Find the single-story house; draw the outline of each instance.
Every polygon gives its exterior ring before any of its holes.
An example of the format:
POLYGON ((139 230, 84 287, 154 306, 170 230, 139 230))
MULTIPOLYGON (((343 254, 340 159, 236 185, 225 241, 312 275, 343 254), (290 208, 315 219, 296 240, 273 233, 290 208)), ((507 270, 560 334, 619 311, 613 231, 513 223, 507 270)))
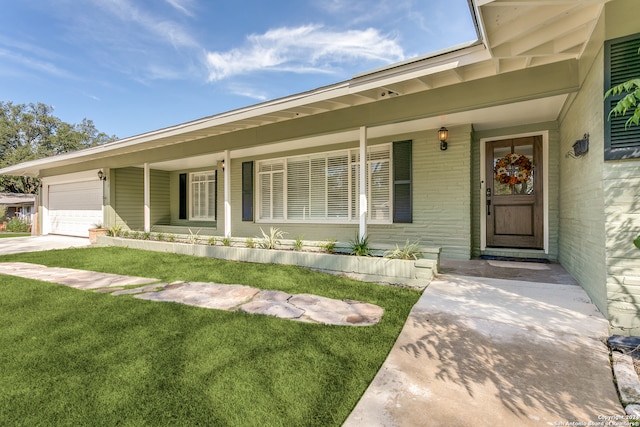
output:
POLYGON ((39 208, 42 233, 87 235, 87 229, 97 222, 140 230, 178 233, 197 228, 201 235, 255 236, 271 225, 309 240, 351 240, 356 234, 368 236, 371 242, 389 244, 420 240, 424 245, 442 247, 442 258, 465 259, 485 255, 550 259, 561 263, 579 282, 610 321, 613 333, 640 334, 640 253, 631 242, 640 232, 640 128, 624 129, 625 118, 607 119, 613 100, 604 101, 603 94, 611 86, 640 74, 638 0, 469 0, 478 31, 478 41, 354 76, 351 80, 75 152, 4 168, 0 174, 36 176, 42 179, 39 208))
POLYGON ((36 199, 36 195, 31 194, 9 193, 0 193, 0 207, 4 207, 5 211, 4 216, 7 221, 16 216, 23 218, 29 221, 31 220, 31 216, 34 212, 34 208, 36 199))

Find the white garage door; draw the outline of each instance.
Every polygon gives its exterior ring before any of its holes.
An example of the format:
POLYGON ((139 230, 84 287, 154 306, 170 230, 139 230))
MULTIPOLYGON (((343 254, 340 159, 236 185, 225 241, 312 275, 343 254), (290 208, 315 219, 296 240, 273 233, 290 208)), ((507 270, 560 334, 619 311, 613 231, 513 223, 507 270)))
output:
POLYGON ((97 180, 49 185, 49 195, 48 218, 50 226, 50 233, 55 234, 88 237, 88 229, 103 221, 102 205, 103 195, 102 181, 97 180))

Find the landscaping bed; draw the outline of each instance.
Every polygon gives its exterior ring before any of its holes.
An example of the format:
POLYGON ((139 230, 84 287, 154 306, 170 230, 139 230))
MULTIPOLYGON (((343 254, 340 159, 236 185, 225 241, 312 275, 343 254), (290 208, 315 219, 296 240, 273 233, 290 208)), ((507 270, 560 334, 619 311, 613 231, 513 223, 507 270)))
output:
MULTIPOLYGON (((355 256, 346 254, 347 247, 343 246, 333 247, 331 253, 321 252, 324 242, 314 242, 304 250, 283 249, 293 247, 293 244, 278 244, 280 248, 268 249, 247 246, 246 239, 227 240, 223 245, 214 243, 225 240, 212 238, 208 241, 196 241, 188 244, 189 236, 182 236, 182 241, 151 240, 151 235, 141 239, 105 236, 98 236, 97 241, 98 246, 114 246, 173 253, 235 261, 270 264, 294 265, 371 282, 386 283, 424 289, 438 271, 439 264, 440 248, 421 248, 421 259, 393 259, 382 256, 355 256)), ((385 250, 372 248, 370 252, 382 255, 385 250)))

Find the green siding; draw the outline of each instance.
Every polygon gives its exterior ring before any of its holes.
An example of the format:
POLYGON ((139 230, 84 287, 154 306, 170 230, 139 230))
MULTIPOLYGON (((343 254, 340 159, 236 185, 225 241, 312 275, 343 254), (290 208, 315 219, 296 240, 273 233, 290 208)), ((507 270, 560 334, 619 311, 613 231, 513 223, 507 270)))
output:
POLYGON ((590 133, 590 142, 589 153, 578 159, 564 156, 560 157, 560 177, 561 183, 560 202, 560 260, 562 264, 586 290, 595 304, 603 313, 607 314, 606 275, 604 192, 602 179, 603 165, 603 110, 601 101, 603 92, 603 55, 601 50, 583 84, 582 89, 574 98, 569 100, 568 107, 561 117, 561 152, 565 153, 571 149, 572 144, 586 133, 590 133))
MULTIPOLYGON (((434 246, 443 247, 442 256, 446 258, 466 259, 470 257, 471 204, 469 196, 470 192, 470 165, 471 127, 468 125, 449 128, 449 150, 440 151, 436 128, 414 133, 404 133, 378 140, 370 140, 369 145, 373 144, 405 140, 413 140, 413 223, 393 224, 384 225, 372 224, 368 226, 368 235, 372 243, 385 245, 394 244, 403 245, 406 240, 414 241, 418 239, 425 246, 434 246)), ((260 227, 266 230, 272 226, 278 227, 287 233, 286 238, 292 239, 299 235, 308 240, 322 240, 334 238, 345 243, 353 239, 358 229, 358 224, 305 224, 241 222, 241 165, 243 161, 265 159, 268 155, 249 159, 233 159, 231 167, 232 235, 236 237, 251 237, 261 235, 260 227)), ((357 141, 352 143, 329 148, 323 147, 295 152, 295 154, 306 154, 315 152, 348 147, 353 148, 357 147, 357 141)), ((293 153, 278 153, 277 157, 290 155, 293 153)))
MULTIPOLYGON (((144 193, 143 168, 123 168, 111 170, 115 189, 114 194, 114 208, 116 219, 115 224, 125 226, 133 230, 142 230, 144 226, 144 193)), ((153 170, 149 172, 151 183, 150 194, 151 224, 161 224, 170 222, 169 195, 169 172, 153 170)))
POLYGON ((605 250, 607 270, 607 286, 608 312, 614 333, 640 335, 640 252, 632 243, 633 239, 640 234, 640 196, 638 192, 640 185, 640 160, 628 161, 605 162, 603 186, 605 205, 605 211, 606 237, 605 250))

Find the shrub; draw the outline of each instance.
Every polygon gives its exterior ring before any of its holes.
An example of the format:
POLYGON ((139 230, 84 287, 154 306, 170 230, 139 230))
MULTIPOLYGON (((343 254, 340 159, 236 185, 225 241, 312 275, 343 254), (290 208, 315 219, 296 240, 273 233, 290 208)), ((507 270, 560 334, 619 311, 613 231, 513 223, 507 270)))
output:
POLYGON ((208 243, 210 246, 214 246, 216 243, 216 238, 212 236, 210 238, 209 236, 208 243))
POLYGON ((247 238, 245 242, 245 246, 248 248, 255 248, 256 245, 254 239, 250 237, 248 238, 247 238))
POLYGON ((231 246, 231 241, 230 237, 226 237, 226 236, 222 238, 222 244, 225 246, 231 246))
POLYGON ((6 219, 6 213, 7 207, 5 206, 0 206, 0 222, 5 221, 6 219))
POLYGON ((150 240, 151 238, 151 233, 149 232, 145 232, 141 233, 141 239, 144 240, 150 240))
POLYGON ((160 232, 158 232, 155 237, 157 241, 163 241, 165 240, 165 236, 164 233, 160 232))
POLYGON ((361 239, 357 234, 354 239, 350 241, 350 254, 358 256, 371 256, 371 249, 369 245, 368 236, 363 236, 361 239))
POLYGON ((326 252, 328 253, 332 253, 335 251, 336 241, 338 241, 334 238, 326 240, 320 244, 320 248, 326 252))
POLYGON ((276 227, 270 227, 269 234, 265 233, 261 227, 260 229, 263 236, 262 240, 260 242, 260 247, 266 249, 274 249, 280 244, 280 240, 286 233, 276 227))
POLYGON ((387 258, 409 260, 416 260, 422 257, 423 253, 419 246, 419 241, 411 243, 407 240, 403 248, 400 248, 396 243, 396 248, 392 250, 386 251, 384 256, 387 258))
POLYGON ((130 232, 129 230, 124 230, 121 234, 123 238, 129 238, 131 233, 130 232))
POLYGON ((186 239, 186 242, 190 244, 196 244, 198 241, 198 235, 200 231, 199 229, 196 233, 193 233, 191 229, 189 229, 189 234, 186 239))
POLYGON ((7 223, 6 227, 6 231, 11 232, 22 232, 22 233, 30 231, 30 225, 27 221, 20 218, 16 216, 12 217, 7 223))
POLYGON ((115 225, 111 226, 107 233, 107 235, 114 237, 120 237, 122 234, 122 228, 124 228, 120 225, 115 225))
POLYGON ((176 239, 176 235, 174 234, 167 234, 166 239, 169 242, 174 242, 176 239))
POLYGON ((133 231, 130 233, 130 237, 133 239, 139 239, 140 237, 140 232, 136 230, 137 231, 133 231))
POLYGON ((295 237, 294 250, 298 251, 302 250, 303 246, 303 236, 301 235, 299 235, 295 237))

